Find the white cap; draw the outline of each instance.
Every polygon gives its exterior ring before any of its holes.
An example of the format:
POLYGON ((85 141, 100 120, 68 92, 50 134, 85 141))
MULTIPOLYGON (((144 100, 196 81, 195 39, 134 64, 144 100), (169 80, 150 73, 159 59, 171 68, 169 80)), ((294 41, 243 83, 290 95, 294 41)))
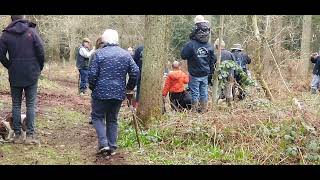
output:
POLYGON ((207 20, 205 20, 204 16, 200 15, 198 15, 194 18, 194 22, 195 24, 203 22, 209 23, 209 21, 207 20))

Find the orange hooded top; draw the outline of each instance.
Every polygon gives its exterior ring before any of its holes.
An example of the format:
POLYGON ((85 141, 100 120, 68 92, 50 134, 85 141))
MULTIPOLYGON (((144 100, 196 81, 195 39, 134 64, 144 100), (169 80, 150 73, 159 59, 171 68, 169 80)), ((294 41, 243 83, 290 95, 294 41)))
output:
POLYGON ((184 85, 188 83, 189 81, 189 77, 187 74, 180 70, 172 70, 174 71, 170 71, 166 79, 164 89, 163 87, 162 95, 165 96, 166 96, 168 92, 175 93, 183 92, 184 90, 184 85))

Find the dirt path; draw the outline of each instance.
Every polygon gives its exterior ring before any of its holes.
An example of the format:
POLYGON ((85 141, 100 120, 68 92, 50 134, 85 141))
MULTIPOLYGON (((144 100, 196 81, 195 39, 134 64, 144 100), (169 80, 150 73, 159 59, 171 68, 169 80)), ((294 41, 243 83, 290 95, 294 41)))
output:
MULTIPOLYGON (((39 137, 43 145, 47 148, 53 149, 53 151, 63 154, 70 150, 75 149, 79 151, 77 157, 82 160, 80 164, 100 164, 98 165, 106 164, 110 165, 115 164, 128 164, 125 157, 127 154, 120 149, 118 154, 108 159, 104 157, 96 156, 97 142, 96 134, 94 128, 88 123, 90 111, 90 96, 81 97, 76 94, 69 93, 67 94, 60 94, 52 91, 40 90, 38 97, 38 103, 37 105, 39 110, 37 119, 44 122, 36 122, 39 123, 49 122, 55 125, 46 125, 37 129, 39 137), (80 123, 76 123, 69 125, 65 125, 70 123, 64 121, 52 112, 52 108, 59 108, 67 112, 69 111, 80 114, 86 119, 82 119, 80 123)), ((9 92, 0 92, 0 101, 5 104, 4 108, 0 109, 0 117, 3 117, 11 111, 11 100, 9 92)), ((53 81, 63 87, 67 87, 72 89, 72 92, 77 92, 77 83, 68 80, 54 79, 53 81)), ((6 156, 2 151, 0 157, 6 156)), ((13 144, 9 146, 17 146, 13 144)))

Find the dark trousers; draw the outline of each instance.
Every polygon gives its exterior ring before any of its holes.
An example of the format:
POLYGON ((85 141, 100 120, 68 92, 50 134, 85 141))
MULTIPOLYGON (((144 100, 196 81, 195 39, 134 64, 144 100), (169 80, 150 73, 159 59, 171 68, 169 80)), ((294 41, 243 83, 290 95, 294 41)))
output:
MULTIPOLYGON (((245 98, 246 94, 246 92, 244 90, 240 89, 239 88, 239 93, 238 97, 241 101, 242 100, 245 98)), ((241 86, 239 87, 242 87, 241 80, 241 78, 239 74, 237 72, 235 75, 236 82, 241 86)), ((246 73, 247 73, 247 70, 245 69, 242 70, 246 73)))
POLYGON ((120 100, 113 99, 107 100, 100 100, 92 99, 92 109, 91 116, 94 128, 95 128, 98 137, 99 147, 110 147, 110 149, 114 150, 118 149, 117 148, 118 123, 117 120, 118 120, 118 116, 122 101, 120 100))
POLYGON ((137 86, 136 97, 136 102, 139 102, 140 96, 141 80, 141 78, 139 78, 137 82, 137 86))
POLYGON ((191 108, 191 99, 192 99, 190 94, 186 91, 178 93, 169 93, 170 102, 171 104, 171 108, 177 111, 184 109, 186 109, 190 110, 191 108))
POLYGON ((213 86, 213 82, 212 77, 213 79, 213 74, 209 74, 208 77, 208 84, 209 86, 213 86))
POLYGON ((16 135, 22 134, 21 133, 21 126, 22 128, 21 119, 21 113, 22 95, 23 91, 25 92, 26 102, 26 115, 27 121, 26 126, 27 124, 27 129, 26 134, 29 135, 35 134, 34 133, 35 124, 34 126, 35 118, 35 106, 37 94, 37 83, 33 84, 33 85, 25 87, 11 87, 12 106, 13 124, 13 129, 16 135))
POLYGON ((80 86, 79 88, 80 92, 83 92, 87 90, 88 84, 88 78, 89 70, 87 69, 79 69, 80 77, 80 86))

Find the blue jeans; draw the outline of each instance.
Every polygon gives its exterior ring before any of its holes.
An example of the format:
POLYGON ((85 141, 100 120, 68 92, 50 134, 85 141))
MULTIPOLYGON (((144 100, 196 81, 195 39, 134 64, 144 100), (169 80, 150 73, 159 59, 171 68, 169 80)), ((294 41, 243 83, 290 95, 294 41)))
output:
POLYGON ((313 74, 313 77, 311 83, 311 88, 315 90, 318 90, 320 83, 320 76, 318 75, 313 74))
POLYGON ((191 92, 192 102, 192 103, 201 101, 203 102, 207 102, 208 100, 208 76, 200 77, 195 77, 190 75, 190 80, 188 86, 191 92))
POLYGON ((107 100, 100 100, 92 99, 92 109, 91 116, 94 128, 95 128, 98 137, 99 147, 99 148, 108 146, 111 150, 115 150, 117 149, 117 145, 118 123, 118 116, 122 101, 120 100, 113 99, 107 100))
POLYGON ((80 88, 79 86, 80 92, 83 92, 87 89, 88 85, 88 78, 89 70, 87 69, 79 69, 80 77, 80 88))
POLYGON ((26 123, 27 127, 26 134, 29 135, 33 135, 35 131, 35 124, 34 126, 35 118, 35 106, 37 94, 37 83, 34 83, 36 84, 26 87, 11 87, 12 106, 13 124, 13 129, 16 135, 22 134, 21 133, 21 126, 22 128, 21 119, 21 111, 22 95, 23 91, 25 92, 26 102, 26 115, 27 121, 26 123))

